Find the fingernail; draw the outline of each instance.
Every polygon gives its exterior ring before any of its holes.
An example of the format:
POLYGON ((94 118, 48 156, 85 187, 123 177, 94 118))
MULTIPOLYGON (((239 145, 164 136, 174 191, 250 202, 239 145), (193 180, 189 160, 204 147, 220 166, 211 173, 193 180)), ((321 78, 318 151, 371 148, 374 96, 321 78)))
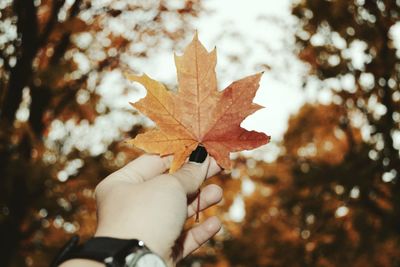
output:
POLYGON ((202 163, 204 162, 206 158, 208 153, 207 152, 204 146, 199 145, 191 154, 189 158, 189 161, 198 163, 202 163))

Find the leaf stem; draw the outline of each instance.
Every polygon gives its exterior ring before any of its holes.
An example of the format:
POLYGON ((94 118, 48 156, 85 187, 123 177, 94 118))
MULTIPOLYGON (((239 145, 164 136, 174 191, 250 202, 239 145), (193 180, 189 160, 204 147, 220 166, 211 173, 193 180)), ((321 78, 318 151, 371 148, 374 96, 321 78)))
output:
POLYGON ((198 223, 199 221, 200 204, 200 194, 201 190, 199 188, 198 192, 197 203, 196 215, 195 218, 195 222, 198 223))

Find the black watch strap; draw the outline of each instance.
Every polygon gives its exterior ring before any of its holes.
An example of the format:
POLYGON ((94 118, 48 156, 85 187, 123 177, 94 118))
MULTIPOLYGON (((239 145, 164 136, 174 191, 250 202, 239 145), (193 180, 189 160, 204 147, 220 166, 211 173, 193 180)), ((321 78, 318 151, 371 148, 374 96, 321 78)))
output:
POLYGON ((104 263, 108 267, 121 267, 125 265, 125 257, 136 250, 144 247, 144 243, 142 241, 135 239, 121 239, 106 237, 95 237, 90 239, 82 245, 77 245, 79 238, 73 237, 64 247, 62 251, 56 259, 54 263, 50 266, 57 266, 67 260, 76 258, 93 260, 104 263))
POLYGON ((79 242, 79 236, 75 235, 60 249, 60 250, 50 265, 50 267, 58 267, 62 262, 66 261, 69 255, 68 254, 72 252, 77 246, 79 242))

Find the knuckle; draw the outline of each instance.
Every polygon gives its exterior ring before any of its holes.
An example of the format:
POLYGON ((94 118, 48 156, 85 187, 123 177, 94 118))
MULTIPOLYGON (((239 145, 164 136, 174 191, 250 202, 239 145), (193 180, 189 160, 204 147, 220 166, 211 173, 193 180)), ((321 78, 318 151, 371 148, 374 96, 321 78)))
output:
POLYGON ((198 173, 198 168, 196 168, 197 166, 193 164, 185 164, 180 170, 174 174, 172 175, 177 176, 179 176, 179 178, 196 178, 198 173))
POLYGON ((95 187, 94 194, 96 199, 103 196, 109 191, 110 187, 111 186, 109 180, 108 182, 107 178, 103 180, 95 187))
POLYGON ((96 199, 102 195, 104 191, 104 183, 103 181, 101 182, 95 187, 94 194, 96 199))
POLYGON ((192 204, 188 206, 188 214, 190 214, 191 215, 196 213, 196 211, 192 204))
POLYGON ((179 191, 183 192, 184 190, 183 186, 182 185, 178 179, 177 180, 175 176, 172 175, 164 174, 159 176, 159 180, 160 180, 159 186, 163 187, 166 190, 179 191))
POLYGON ((200 198, 200 207, 202 208, 206 208, 210 206, 211 204, 212 206, 212 202, 207 198, 200 198))
POLYGON ((200 166, 194 164, 190 164, 189 164, 186 169, 185 167, 186 173, 186 175, 191 178, 195 179, 196 177, 197 179, 200 173, 200 166))
POLYGON ((223 191, 222 187, 216 184, 210 184, 210 187, 214 190, 215 190, 216 193, 221 194, 223 193, 223 191))
POLYGON ((199 231, 194 232, 196 231, 191 231, 192 239, 198 248, 199 247, 200 247, 202 243, 201 241, 203 240, 200 238, 200 233, 198 232, 202 229, 196 229, 199 231))

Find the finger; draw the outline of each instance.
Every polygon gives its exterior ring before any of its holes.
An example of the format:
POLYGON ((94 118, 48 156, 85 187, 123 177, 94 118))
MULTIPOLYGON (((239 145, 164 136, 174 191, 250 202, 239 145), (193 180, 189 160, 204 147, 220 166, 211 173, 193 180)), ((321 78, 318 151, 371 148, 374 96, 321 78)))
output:
POLYGON ((207 219, 207 220, 200 224, 187 231, 184 235, 183 241, 183 245, 182 258, 186 257, 188 255, 197 249, 203 244, 214 236, 221 228, 221 223, 218 218, 214 216, 207 219))
POLYGON ((222 170, 219 166, 216 161, 212 156, 210 159, 210 163, 209 168, 207 174, 207 178, 209 178, 215 175, 221 171, 222 170))
POLYGON ((188 206, 188 217, 189 217, 193 216, 197 211, 197 207, 199 199, 200 200, 199 209, 201 211, 206 209, 209 207, 214 205, 218 203, 222 200, 223 192, 222 188, 217 185, 213 184, 210 184, 205 187, 201 190, 201 194, 196 197, 188 206))
MULTIPOLYGON (((202 162, 207 155, 208 153, 204 146, 200 145, 198 145, 196 149, 192 152, 189 158, 189 161, 200 162, 202 162)), ((212 176, 213 176, 218 173, 221 169, 214 158, 211 157, 211 154, 210 157, 210 165, 206 177, 209 178, 212 176)))
POLYGON ((207 174, 210 162, 210 158, 207 154, 207 156, 203 163, 198 163, 189 161, 188 163, 184 164, 181 168, 171 175, 179 181, 187 195, 195 193, 199 188, 202 183, 205 179, 207 174))
POLYGON ((120 180, 128 182, 138 183, 150 179, 163 173, 170 167, 172 160, 172 156, 161 157, 157 155, 151 154, 144 154, 129 163, 106 178, 106 179, 111 180, 120 180))

